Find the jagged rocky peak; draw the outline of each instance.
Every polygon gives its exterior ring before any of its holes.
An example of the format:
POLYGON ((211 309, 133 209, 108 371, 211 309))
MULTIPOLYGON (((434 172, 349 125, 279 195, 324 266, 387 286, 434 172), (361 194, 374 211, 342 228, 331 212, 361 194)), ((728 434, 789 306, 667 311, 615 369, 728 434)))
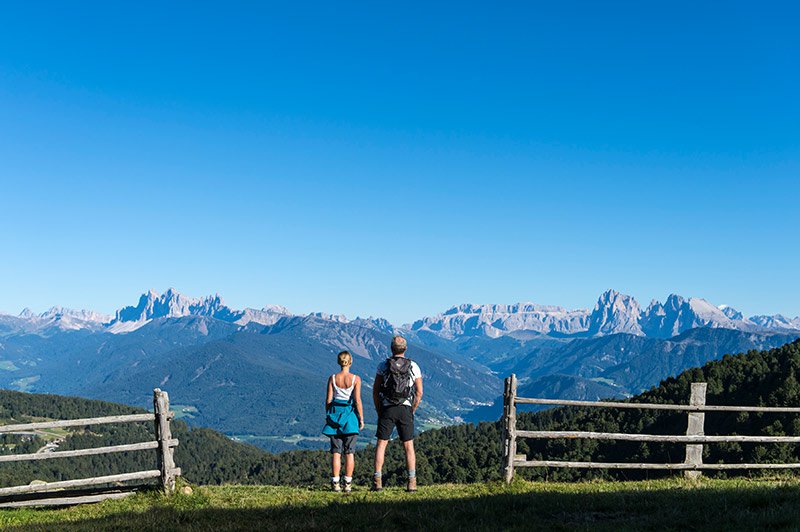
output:
POLYGON ((154 290, 150 290, 141 296, 137 305, 125 307, 117 311, 114 322, 141 322, 160 317, 178 317, 190 315, 192 310, 201 306, 201 300, 187 297, 179 293, 173 288, 169 288, 164 294, 160 295, 154 290))
POLYGON ((734 308, 727 305, 721 305, 717 307, 723 312, 723 314, 727 317, 732 320, 737 320, 744 321, 745 319, 743 313, 739 311, 734 308))
POLYGON ((33 312, 30 308, 26 307, 20 312, 18 316, 23 319, 32 319, 38 317, 38 315, 33 312))
POLYGON ((276 306, 268 306, 260 310, 253 309, 235 310, 227 306, 219 295, 194 298, 183 295, 173 288, 169 288, 164 294, 158 294, 155 290, 150 290, 141 296, 137 305, 125 307, 117 311, 116 316, 111 325, 111 332, 128 332, 136 326, 158 318, 176 318, 186 316, 205 316, 243 325, 252 321, 260 324, 269 325, 274 323, 283 315, 287 315, 288 311, 284 307, 276 306))
POLYGON ((589 327, 588 332, 593 335, 604 335, 620 333, 625 333, 639 335, 643 334, 639 321, 641 310, 638 302, 631 296, 609 289, 600 296, 589 319, 589 327))
MULTIPOLYGON (((641 320, 642 329, 647 336, 662 338, 667 338, 675 336, 689 329, 700 327, 718 327, 734 329, 748 329, 748 324, 739 318, 731 318, 724 311, 701 298, 691 298, 687 299, 677 294, 670 294, 664 304, 654 301, 643 314, 641 320)), ((736 310, 732 309, 731 315, 736 315, 736 310)))

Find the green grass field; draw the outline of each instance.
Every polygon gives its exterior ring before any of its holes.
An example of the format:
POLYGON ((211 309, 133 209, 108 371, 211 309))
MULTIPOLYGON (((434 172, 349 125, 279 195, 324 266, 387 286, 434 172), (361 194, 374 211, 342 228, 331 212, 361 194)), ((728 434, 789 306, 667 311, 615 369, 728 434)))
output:
POLYGON ((350 495, 296 488, 239 486, 195 487, 193 494, 168 497, 155 493, 140 493, 128 499, 56 510, 0 510, 0 528, 14 530, 271 530, 361 530, 378 527, 383 530, 431 530, 583 529, 602 530, 639 529, 800 529, 800 482, 792 479, 730 480, 702 480, 697 483, 674 479, 642 482, 548 483, 516 482, 510 487, 497 483, 488 484, 423 486, 415 495, 394 488, 373 494, 361 487, 350 495))

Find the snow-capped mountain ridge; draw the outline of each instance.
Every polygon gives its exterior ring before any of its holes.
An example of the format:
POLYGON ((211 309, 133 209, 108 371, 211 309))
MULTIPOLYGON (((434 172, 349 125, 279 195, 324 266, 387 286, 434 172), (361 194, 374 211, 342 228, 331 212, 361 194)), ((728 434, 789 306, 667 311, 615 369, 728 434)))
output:
POLYGON ((800 330, 800 317, 792 319, 779 315, 744 318, 742 313, 729 306, 716 307, 704 299, 695 297, 685 298, 676 294, 669 295, 663 304, 654 299, 644 311, 633 297, 611 290, 602 293, 591 313, 584 309, 568 310, 562 307, 524 303, 512 305, 487 305, 465 304, 455 306, 438 315, 421 319, 404 327, 416 332, 429 332, 450 340, 466 336, 484 335, 494 338, 518 331, 532 331, 541 333, 583 336, 602 336, 619 333, 659 338, 669 338, 691 329, 700 327, 723 328, 747 331, 783 331, 800 330))
MULTIPOLYGON (((530 334, 565 336, 603 336, 620 333, 659 338, 670 338, 692 328, 704 327, 733 329, 745 331, 800 331, 800 317, 790 318, 780 315, 761 315, 745 318, 742 313, 727 305, 715 306, 701 298, 685 298, 676 294, 669 295, 663 303, 653 300, 644 311, 634 297, 608 289, 598 299, 592 310, 582 308, 570 310, 565 307, 524 302, 513 304, 462 304, 454 306, 437 315, 423 318, 399 328, 382 318, 361 318, 349 319, 343 315, 314 312, 307 315, 321 320, 360 326, 390 333, 405 331, 413 333, 428 332, 449 340, 473 336, 496 338, 520 331, 530 334)), ((161 295, 152 289, 141 295, 137 304, 119 309, 113 317, 92 311, 53 307, 38 315, 26 307, 18 316, 0 314, 0 325, 8 330, 27 333, 44 333, 50 330, 81 330, 102 331, 119 334, 133 331, 156 319, 179 318, 189 316, 202 316, 240 325, 252 323, 268 326, 285 317, 294 315, 285 307, 278 305, 267 305, 260 309, 248 308, 237 310, 227 306, 219 295, 196 298, 186 296, 171 288, 161 295)))

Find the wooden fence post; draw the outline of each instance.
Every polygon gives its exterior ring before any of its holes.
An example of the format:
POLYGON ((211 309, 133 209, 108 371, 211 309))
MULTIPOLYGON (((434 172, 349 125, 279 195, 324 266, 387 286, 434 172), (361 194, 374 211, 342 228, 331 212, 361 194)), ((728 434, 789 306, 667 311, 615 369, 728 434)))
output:
MULTIPOLYGON (((686 434, 689 436, 700 436, 704 435, 704 423, 705 413, 701 412, 688 412, 688 421, 686 434)), ((689 404, 693 406, 705 406, 706 397, 707 383, 691 383, 691 390, 689 404)), ((702 458, 703 448, 703 444, 686 444, 685 464, 700 465, 703 463, 702 458)), ((698 470, 688 470, 683 472, 686 479, 698 479, 703 473, 698 470)))
POLYGON ((505 379, 504 394, 504 416, 503 414, 504 440, 503 446, 504 454, 504 478, 506 483, 511 483, 514 475, 514 461, 516 457, 516 406, 515 402, 517 387, 517 380, 515 374, 505 379))
POLYGON ((509 428, 508 421, 510 412, 509 410, 510 388, 511 379, 508 377, 504 379, 503 403, 502 426, 502 457, 501 474, 505 480, 507 476, 509 451, 510 451, 509 438, 509 428))
POLYGON ((174 492, 177 473, 173 455, 173 449, 170 445, 170 440, 172 439, 170 425, 171 414, 169 410, 169 398, 167 393, 156 388, 153 393, 154 410, 156 418, 155 421, 155 428, 156 438, 159 444, 157 451, 158 455, 158 466, 161 473, 161 483, 166 493, 170 493, 174 492))

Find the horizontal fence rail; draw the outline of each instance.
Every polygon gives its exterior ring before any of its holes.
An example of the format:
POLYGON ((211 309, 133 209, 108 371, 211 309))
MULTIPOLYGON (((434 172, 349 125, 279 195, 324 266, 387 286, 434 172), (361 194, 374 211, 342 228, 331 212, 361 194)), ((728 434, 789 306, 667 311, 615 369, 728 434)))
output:
MULTIPOLYGON (((73 457, 136 451, 158 449, 161 444, 157 441, 150 441, 138 443, 74 450, 47 452, 24 454, 0 455, 0 463, 5 462, 30 461, 73 457)), ((176 447, 179 443, 177 439, 172 439, 167 443, 171 447, 176 447)))
POLYGON ((62 493, 59 497, 36 498, 36 494, 75 488, 116 484, 126 482, 159 478, 161 486, 168 493, 174 491, 176 478, 182 471, 174 464, 174 449, 180 442, 171 436, 170 422, 175 415, 169 411, 169 395, 165 392, 155 388, 153 395, 154 413, 122 415, 18 424, 0 426, 0 434, 31 433, 43 429, 86 426, 119 423, 150 422, 154 423, 156 438, 151 441, 91 448, 21 454, 0 455, 0 463, 60 459, 125 452, 156 451, 157 469, 112 475, 53 482, 37 482, 26 485, 0 488, 0 497, 34 496, 29 500, 0 500, 0 508, 8 508, 29 506, 78 504, 128 496, 133 493, 131 486, 118 486, 103 493, 79 493, 68 496, 62 493))
POLYGON ((80 479, 34 484, 4 488, 0 488, 0 496, 54 491, 60 489, 98 485, 137 480, 142 480, 160 477, 160 470, 147 470, 138 472, 104 476, 80 479))
POLYGON ((24 500, 3 503, 0 507, 5 508, 17 508, 35 506, 62 506, 91 503, 99 502, 111 499, 120 499, 130 496, 134 492, 128 491, 113 491, 97 494, 87 495, 52 497, 38 499, 24 500))
POLYGON ((702 460, 703 444, 714 443, 800 443, 800 436, 705 435, 703 429, 706 412, 800 413, 800 407, 705 405, 706 383, 692 383, 689 405, 673 404, 641 403, 606 401, 586 401, 516 397, 517 377, 513 375, 505 380, 503 420, 504 443, 503 474, 507 483, 512 481, 515 467, 553 467, 599 469, 681 470, 689 478, 696 478, 702 470, 787 469, 800 469, 800 463, 764 463, 760 464, 736 463, 704 464, 702 460), (688 412, 686 435, 637 434, 587 431, 544 431, 516 430, 516 408, 517 404, 636 409, 688 412), (578 439, 653 442, 684 444, 686 448, 686 457, 683 463, 625 463, 546 460, 528 460, 526 456, 516 454, 517 438, 548 439, 578 439))
POLYGON ((150 413, 143 414, 137 414, 88 418, 69 420, 63 420, 23 424, 5 425, 0 426, 0 434, 4 433, 23 432, 42 429, 71 427, 117 423, 140 422, 154 421, 157 415, 150 413))
POLYGON ((665 435, 593 432, 575 431, 532 431, 516 430, 517 437, 548 439, 577 439, 612 440, 651 442, 684 443, 721 443, 725 442, 752 443, 800 443, 800 436, 758 436, 736 435, 665 435))
POLYGON ((709 470, 731 470, 754 469, 795 469, 800 468, 800 464, 796 463, 780 464, 741 464, 737 463, 711 464, 665 463, 620 463, 598 462, 583 462, 540 460, 515 460, 514 465, 520 467, 555 467, 601 469, 637 469, 660 470, 686 470, 690 471, 709 470))
POLYGON ((800 407, 770 407, 748 406, 706 405, 686 405, 651 403, 613 402, 601 401, 586 401, 532 398, 516 398, 514 403, 519 404, 550 405, 592 407, 637 409, 662 410, 698 412, 716 412, 720 411, 741 412, 784 413, 800 413, 800 407))

